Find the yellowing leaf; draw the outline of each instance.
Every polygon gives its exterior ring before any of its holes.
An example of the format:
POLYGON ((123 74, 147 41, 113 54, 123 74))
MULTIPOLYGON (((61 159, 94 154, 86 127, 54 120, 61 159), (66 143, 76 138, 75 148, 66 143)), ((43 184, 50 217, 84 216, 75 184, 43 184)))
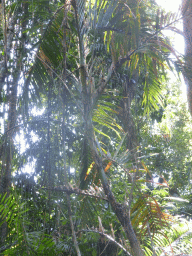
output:
POLYGON ((95 163, 94 160, 90 165, 86 173, 84 181, 85 180, 86 180, 92 169, 95 163))

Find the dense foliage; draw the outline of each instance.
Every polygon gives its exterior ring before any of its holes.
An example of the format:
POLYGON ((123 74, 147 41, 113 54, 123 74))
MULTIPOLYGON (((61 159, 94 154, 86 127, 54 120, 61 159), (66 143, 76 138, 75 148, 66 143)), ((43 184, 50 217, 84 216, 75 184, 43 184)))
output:
MULTIPOLYGON (((169 39, 163 33, 164 28, 172 29, 180 15, 162 12, 154 1, 117 0, 111 1, 96 0, 46 1, 3 1, 1 5, 0 51, 1 55, 0 64, 1 115, 0 164, 1 169, 0 184, 0 255, 137 255, 160 255, 166 246, 181 234, 181 225, 175 229, 176 221, 173 215, 184 214, 188 216, 192 215, 191 198, 191 120, 186 108, 186 103, 181 103, 179 83, 169 86, 168 71, 176 67, 178 74, 183 70, 182 56, 177 56, 169 39)), ((185 239, 189 245, 190 236, 185 239)))

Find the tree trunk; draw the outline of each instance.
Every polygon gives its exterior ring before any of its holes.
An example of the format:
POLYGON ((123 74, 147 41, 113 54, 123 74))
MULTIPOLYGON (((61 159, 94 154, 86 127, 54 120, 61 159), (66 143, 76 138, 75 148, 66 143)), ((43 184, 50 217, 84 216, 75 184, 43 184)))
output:
POLYGON ((104 171, 101 157, 100 157, 96 147, 96 142, 94 141, 94 137, 93 135, 90 139, 89 137, 89 143, 93 153, 94 153, 94 159, 99 171, 101 175, 101 177, 103 188, 111 206, 123 228, 130 243, 131 248, 133 256, 143 256, 144 254, 141 248, 138 240, 132 226, 130 218, 130 213, 129 209, 122 204, 118 203, 115 198, 108 183, 107 178, 104 171))
POLYGON ((132 79, 130 81, 127 77, 126 80, 124 84, 124 91, 123 93, 124 97, 122 101, 123 105, 123 117, 122 115, 123 127, 124 129, 127 134, 127 149, 133 153, 133 152, 136 148, 138 145, 136 131, 135 125, 131 111, 131 104, 134 98, 136 86, 136 82, 132 79))
POLYGON ((188 104, 189 110, 192 116, 192 77, 191 73, 192 63, 192 0, 182 0, 182 5, 183 25, 183 29, 185 44, 185 80, 187 87, 187 92, 188 104))

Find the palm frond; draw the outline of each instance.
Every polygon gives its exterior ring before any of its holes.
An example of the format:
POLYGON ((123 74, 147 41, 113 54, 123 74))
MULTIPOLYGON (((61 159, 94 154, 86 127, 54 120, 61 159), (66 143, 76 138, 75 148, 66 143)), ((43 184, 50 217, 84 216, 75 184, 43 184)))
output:
MULTIPOLYGON (((118 124, 114 117, 111 116, 110 113, 117 114, 117 111, 112 108, 108 106, 106 106, 104 101, 102 101, 102 103, 98 105, 97 104, 97 108, 94 112, 93 115, 93 122, 95 123, 95 127, 96 127, 98 126, 96 124, 100 125, 102 128, 102 126, 105 127, 110 130, 114 131, 119 138, 121 138, 121 134, 123 131, 122 127, 118 124)), ((103 133, 103 132, 99 132, 102 134, 107 137, 109 138, 109 135, 103 133)), ((95 131, 98 131, 98 129, 96 128, 95 131)))
POLYGON ((164 227, 167 227, 168 223, 172 218, 172 216, 166 213, 162 212, 161 208, 157 201, 153 198, 148 196, 149 195, 142 195, 133 205, 132 210, 131 208, 132 223, 133 227, 137 229, 139 226, 140 228, 140 233, 145 233, 145 235, 148 231, 147 227, 148 223, 152 237, 157 233, 164 227))
POLYGON ((97 23, 97 27, 98 29, 100 28, 104 28, 108 25, 113 13, 115 9, 119 3, 119 1, 113 0, 114 1, 106 2, 102 5, 102 9, 100 9, 99 16, 97 23))
POLYGON ((13 255, 16 248, 21 245, 22 241, 25 237, 25 233, 23 231, 23 226, 29 224, 29 223, 24 217, 29 209, 26 208, 24 203, 20 202, 21 201, 15 193, 15 196, 11 194, 9 195, 8 196, 6 192, 5 194, 1 196, 0 201, 0 211, 1 219, 0 226, 2 230, 7 228, 6 238, 4 236, 5 244, 9 244, 11 241, 11 245, 16 245, 10 248, 10 246, 3 246, 5 247, 0 249, 6 254, 12 253, 9 255, 13 255))

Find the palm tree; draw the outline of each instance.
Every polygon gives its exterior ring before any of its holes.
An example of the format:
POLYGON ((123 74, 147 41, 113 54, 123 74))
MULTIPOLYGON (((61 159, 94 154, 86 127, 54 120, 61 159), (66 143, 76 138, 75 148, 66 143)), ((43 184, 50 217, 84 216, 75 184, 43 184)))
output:
MULTIPOLYGON (((48 188, 49 223, 51 223, 51 212, 54 208, 51 204, 51 197, 50 190, 61 185, 67 188, 70 174, 66 170, 73 160, 74 166, 80 174, 82 188, 86 182, 90 169, 95 171, 85 187, 89 187, 97 173, 97 181, 101 180, 104 192, 129 241, 132 253, 139 256, 143 254, 137 235, 132 226, 130 213, 132 192, 130 192, 129 208, 117 201, 108 180, 105 166, 107 160, 122 165, 120 153, 126 155, 127 149, 132 150, 137 146, 137 140, 130 141, 134 134, 131 104, 134 100, 134 93, 138 92, 139 104, 149 112, 151 108, 156 108, 160 98, 161 84, 161 74, 166 75, 165 67, 169 62, 169 56, 171 49, 169 42, 161 33, 161 27, 170 19, 157 11, 156 15, 151 15, 151 8, 155 8, 151 2, 144 3, 139 1, 124 0, 107 2, 102 0, 96 1, 73 0, 62 3, 58 7, 56 2, 46 6, 42 3, 43 13, 38 6, 29 3, 23 5, 22 14, 28 13, 28 15, 21 16, 20 7, 18 13, 20 18, 23 17, 20 34, 24 33, 21 39, 20 58, 10 70, 17 71, 14 82, 11 104, 14 104, 14 112, 10 106, 9 117, 13 124, 8 130, 13 130, 15 123, 11 113, 19 112, 29 136, 32 131, 39 135, 39 141, 31 144, 25 156, 29 157, 28 151, 36 160, 36 172, 40 177, 38 181, 39 186, 48 188), (45 109, 43 120, 30 114, 30 107, 37 106, 42 102, 45 109), (18 79, 21 74, 26 75, 22 88, 20 105, 16 107, 18 79), (26 59, 23 65, 19 74, 19 64, 26 59), (121 112, 123 121, 119 122, 119 112, 121 112), (123 142, 128 132, 128 143, 123 142), (24 35, 28 35, 29 45, 24 35), (106 144, 104 137, 110 139, 106 144), (120 98, 121 104, 117 105, 120 98), (29 51, 26 55, 24 50, 29 51), (114 132, 118 135, 116 139, 114 132)), ((72 218, 70 192, 67 190, 67 205, 73 239, 77 254, 80 255, 72 218)), ((9 177, 11 172, 11 160, 9 160, 9 177)), ((134 190, 136 179, 136 174, 132 186, 134 190)), ((51 233, 51 224, 47 229, 51 233)))

